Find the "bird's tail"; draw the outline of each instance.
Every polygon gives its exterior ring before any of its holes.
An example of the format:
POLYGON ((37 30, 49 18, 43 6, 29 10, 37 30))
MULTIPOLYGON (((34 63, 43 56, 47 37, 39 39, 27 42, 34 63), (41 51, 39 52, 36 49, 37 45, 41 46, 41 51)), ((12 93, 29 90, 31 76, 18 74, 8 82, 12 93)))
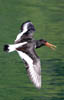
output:
POLYGON ((17 48, 21 47, 26 44, 28 43, 26 42, 22 42, 24 43, 12 44, 8 44, 4 45, 4 51, 8 52, 12 52, 17 50, 17 48))
POLYGON ((7 44, 3 46, 5 47, 2 49, 6 52, 12 52, 16 50, 14 49, 16 49, 14 45, 11 45, 7 44))

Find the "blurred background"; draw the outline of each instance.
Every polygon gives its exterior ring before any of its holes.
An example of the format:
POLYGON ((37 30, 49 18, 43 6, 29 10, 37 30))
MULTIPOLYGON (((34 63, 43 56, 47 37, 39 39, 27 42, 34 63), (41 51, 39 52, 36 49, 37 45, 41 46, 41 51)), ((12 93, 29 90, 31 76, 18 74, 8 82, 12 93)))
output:
POLYGON ((64 100, 64 0, 31 0, 33 1, 27 0, 0 0, 0 100, 64 100), (38 55, 39 55, 41 60, 42 74, 42 87, 40 90, 36 89, 32 83, 30 81, 27 75, 24 65, 22 61, 16 52, 15 52, 8 54, 3 51, 3 45, 9 43, 14 43, 14 41, 16 37, 19 32, 20 26, 25 20, 31 20, 34 25, 36 29, 36 31, 34 35, 35 39, 42 39, 42 38, 53 44, 57 46, 56 50, 54 51, 46 47, 42 47, 37 50, 36 51, 38 55))

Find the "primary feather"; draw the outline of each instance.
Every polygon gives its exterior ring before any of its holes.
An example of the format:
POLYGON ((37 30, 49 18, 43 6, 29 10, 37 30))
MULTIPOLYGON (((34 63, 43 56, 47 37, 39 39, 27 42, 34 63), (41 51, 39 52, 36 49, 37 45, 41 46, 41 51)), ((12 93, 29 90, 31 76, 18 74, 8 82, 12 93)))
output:
POLYGON ((38 58, 36 62, 35 63, 31 57, 30 57, 25 53, 21 51, 17 51, 19 55, 23 60, 26 67, 27 72, 30 79, 34 84, 37 88, 41 88, 41 71, 40 60, 38 58))

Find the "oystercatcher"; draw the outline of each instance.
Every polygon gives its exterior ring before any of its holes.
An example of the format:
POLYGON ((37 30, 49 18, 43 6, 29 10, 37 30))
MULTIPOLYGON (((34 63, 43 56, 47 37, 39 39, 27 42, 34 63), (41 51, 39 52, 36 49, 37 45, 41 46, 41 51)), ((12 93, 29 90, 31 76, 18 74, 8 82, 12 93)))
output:
POLYGON ((45 40, 44 39, 36 40, 33 38, 33 33, 34 35, 35 30, 34 26, 31 21, 28 21, 24 22, 21 26, 20 30, 21 30, 19 34, 17 36, 15 42, 14 40, 14 44, 8 44, 4 45, 4 51, 9 52, 17 51, 17 53, 18 53, 20 57, 23 61, 25 65, 26 70, 31 81, 32 81, 36 88, 41 88, 41 68, 40 59, 38 55, 36 54, 35 49, 38 48, 42 47, 43 46, 47 46, 53 49, 57 48, 56 47, 56 46, 49 43, 45 40))

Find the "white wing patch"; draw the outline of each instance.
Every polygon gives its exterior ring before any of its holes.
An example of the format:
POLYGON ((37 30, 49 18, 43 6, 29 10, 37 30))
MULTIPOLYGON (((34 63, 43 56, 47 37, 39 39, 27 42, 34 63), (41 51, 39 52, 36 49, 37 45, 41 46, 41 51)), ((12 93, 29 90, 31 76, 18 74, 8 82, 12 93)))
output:
POLYGON ((21 51, 17 51, 21 59, 23 59, 27 62, 30 67, 34 66, 33 65, 33 60, 26 54, 21 51))
POLYGON ((18 34, 16 38, 15 42, 21 39, 22 35, 26 32, 28 31, 28 27, 27 29, 29 23, 31 22, 26 23, 23 27, 23 31, 18 34))
POLYGON ((35 65, 33 65, 33 60, 26 54, 21 51, 17 51, 20 57, 26 61, 29 67, 28 70, 28 74, 31 80, 37 88, 41 88, 41 75, 38 74, 34 68, 34 66, 38 67, 35 65))

